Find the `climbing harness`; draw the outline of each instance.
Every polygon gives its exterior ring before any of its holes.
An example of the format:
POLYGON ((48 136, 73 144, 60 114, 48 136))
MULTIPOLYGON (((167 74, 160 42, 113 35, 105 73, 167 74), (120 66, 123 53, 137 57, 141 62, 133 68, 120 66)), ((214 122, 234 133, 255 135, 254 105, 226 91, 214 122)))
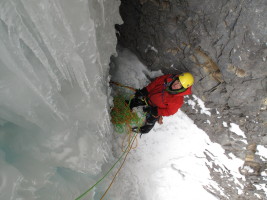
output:
POLYGON ((149 105, 147 101, 149 100, 144 97, 140 99, 145 102, 146 106, 150 106, 149 105))

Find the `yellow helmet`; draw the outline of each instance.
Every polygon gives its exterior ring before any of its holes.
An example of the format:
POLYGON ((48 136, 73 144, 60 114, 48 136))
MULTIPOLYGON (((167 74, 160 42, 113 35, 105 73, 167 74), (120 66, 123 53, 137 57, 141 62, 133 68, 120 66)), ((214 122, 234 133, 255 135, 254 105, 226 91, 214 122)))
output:
POLYGON ((184 72, 186 73, 183 73, 178 76, 179 80, 180 81, 182 86, 184 87, 182 88, 187 88, 193 85, 194 81, 194 78, 192 74, 188 72, 184 72))

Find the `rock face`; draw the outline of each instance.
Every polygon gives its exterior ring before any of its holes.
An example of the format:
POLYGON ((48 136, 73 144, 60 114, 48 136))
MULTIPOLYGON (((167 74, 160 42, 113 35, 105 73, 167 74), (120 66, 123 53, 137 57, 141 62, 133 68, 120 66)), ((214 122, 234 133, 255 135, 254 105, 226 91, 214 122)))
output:
MULTIPOLYGON (((191 71, 195 77, 194 94, 204 101, 206 107, 210 108, 211 116, 203 114, 197 114, 187 103, 182 109, 193 119, 198 126, 208 133, 212 140, 222 145, 228 153, 232 152, 245 161, 240 173, 246 173, 246 165, 256 168, 254 173, 246 174, 247 180, 244 195, 232 199, 256 199, 253 193, 258 192, 259 198, 263 195, 261 191, 257 191, 253 186, 254 182, 266 183, 266 177, 260 177, 259 173, 267 169, 264 161, 255 157, 248 159, 247 154, 249 148, 254 145, 267 145, 267 17, 267 2, 263 0, 254 1, 248 0, 205 0, 201 1, 191 0, 122 0, 120 11, 124 24, 116 27, 118 31, 118 38, 119 44, 132 50, 152 70, 160 69, 165 73, 179 73, 185 71, 191 71), (229 129, 230 123, 236 123, 245 132, 246 142, 233 135, 229 129)), ((234 189, 225 186, 230 195, 234 195, 234 189)), ((229 180, 224 179, 225 185, 229 184, 229 180)))

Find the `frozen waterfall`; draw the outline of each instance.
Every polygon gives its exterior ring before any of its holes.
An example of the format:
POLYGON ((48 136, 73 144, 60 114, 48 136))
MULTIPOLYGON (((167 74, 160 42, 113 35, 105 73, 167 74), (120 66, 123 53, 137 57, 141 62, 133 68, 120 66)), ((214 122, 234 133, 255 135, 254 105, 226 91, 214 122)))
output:
MULTIPOLYGON (((162 71, 150 71, 130 51, 117 47, 119 57, 109 57, 116 54, 116 40, 114 25, 122 23, 119 13, 119 0, 20 0, 1 0, 0 5, 0 200, 73 200, 86 191, 105 175, 121 154, 121 142, 125 135, 115 133, 110 122, 109 112, 112 101, 110 97, 115 90, 109 88, 109 79, 137 88, 141 88, 148 84, 152 78, 162 75, 162 71)), ((114 200, 174 200, 178 199, 194 200, 200 197, 209 200, 218 199, 212 195, 218 193, 227 197, 226 191, 210 177, 210 168, 214 165, 218 166, 218 173, 229 175, 236 184, 238 193, 242 193, 243 187, 240 180, 244 179, 237 170, 244 162, 234 156, 226 156, 221 146, 210 141, 206 133, 200 129, 180 110, 175 115, 164 118, 164 125, 156 124, 153 130, 139 140, 138 147, 130 152, 126 162, 105 199, 114 200)), ((108 187, 117 169, 117 168, 98 185, 82 199, 99 200, 108 187)), ((194 96, 194 100, 188 100, 187 104, 192 105, 200 104, 200 99, 194 96)))
POLYGON ((62 199, 66 200, 73 199, 95 182, 96 176, 100 174, 103 163, 113 159, 110 145, 111 131, 108 109, 108 72, 110 56, 115 53, 116 39, 114 25, 122 23, 118 10, 120 2, 118 0, 78 1, 66 0, 40 1, 28 0, 1 0, 0 5, 0 196, 0 200, 15 199, 62 199))

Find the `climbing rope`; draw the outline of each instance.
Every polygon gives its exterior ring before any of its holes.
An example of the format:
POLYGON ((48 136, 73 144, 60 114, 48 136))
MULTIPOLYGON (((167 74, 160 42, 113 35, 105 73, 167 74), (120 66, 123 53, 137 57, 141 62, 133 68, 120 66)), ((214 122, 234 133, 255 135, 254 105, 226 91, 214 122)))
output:
MULTIPOLYGON (((130 143, 133 133, 133 132, 128 133, 130 134, 125 134, 125 135, 122 142, 121 147, 121 148, 123 152, 125 148, 125 144, 127 140, 128 144, 130 143)), ((135 142, 136 144, 133 146, 132 144, 131 149, 136 149, 138 145, 138 140, 136 137, 135 142)))
POLYGON ((110 81, 110 83, 111 83, 118 86, 122 87, 127 88, 135 92, 137 90, 135 88, 128 86, 126 86, 114 81, 110 81))
MULTIPOLYGON (((100 200, 102 200, 107 193, 108 191, 111 187, 117 175, 121 169, 124 164, 129 153, 131 149, 133 149, 137 147, 137 133, 133 133, 131 127, 133 124, 136 126, 140 127, 142 120, 137 114, 138 113, 132 113, 129 107, 130 101, 128 103, 125 103, 125 97, 122 95, 118 95, 114 97, 114 106, 111 111, 111 122, 115 125, 116 131, 120 133, 124 132, 124 130, 123 126, 127 127, 126 133, 122 143, 122 151, 123 153, 121 155, 108 171, 106 172, 102 178, 101 178, 92 186, 82 194, 74 200, 80 200, 102 181, 114 168, 117 164, 123 157, 125 154, 125 156, 122 163, 117 171, 114 176, 109 186, 106 190, 104 194, 102 196, 100 200), (127 137, 128 142, 127 146, 124 151, 124 143, 126 139, 127 137), (133 145, 136 140, 136 144, 133 148, 133 145)), ((134 88, 127 86, 121 84, 113 81, 111 81, 111 83, 121 87, 127 88, 133 91, 137 91, 134 88)))
MULTIPOLYGON (((118 159, 112 166, 104 175, 103 177, 99 179, 96 183, 87 190, 85 192, 75 199, 76 200, 80 200, 87 194, 96 186, 113 170, 116 165, 122 158, 125 154, 126 154, 126 155, 122 164, 119 169, 115 175, 116 176, 124 163, 128 154, 130 151, 135 139, 136 139, 137 133, 135 133, 135 134, 132 138, 130 143, 128 145, 126 149, 118 159)), ((108 190, 110 188, 109 186, 108 190)), ((113 179, 115 179, 114 177, 113 179)))
POLYGON ((111 121, 114 126, 116 132, 119 133, 127 133, 129 134, 132 130, 131 126, 132 127, 137 127, 142 125, 145 118, 145 117, 144 113, 140 112, 132 112, 129 106, 130 105, 130 101, 129 100, 127 104, 127 99, 123 94, 119 94, 114 97, 113 101, 114 105, 110 113, 111 117, 111 121))
POLYGON ((124 164, 129 153, 131 149, 133 149, 132 147, 134 143, 134 142, 137 138, 137 134, 136 132, 131 143, 130 147, 127 151, 126 156, 125 156, 123 161, 121 165, 114 176, 109 186, 105 192, 102 196, 100 200, 102 200, 107 193, 108 191, 111 187, 114 182, 115 179, 117 175, 121 169, 124 164))
MULTIPOLYGON (((124 95, 118 94, 120 95, 116 95, 113 100, 114 104, 110 114, 111 114, 111 121, 112 123, 115 127, 116 132, 121 133, 125 133, 125 132, 129 133, 130 132, 129 128, 130 128, 132 123, 137 123, 139 119, 138 118, 137 114, 132 112, 131 111, 128 104, 125 102, 126 98, 124 95), (126 131, 125 129, 126 127, 126 131)), ((129 103, 130 105, 130 100, 129 103)))
MULTIPOLYGON (((129 106, 132 100, 128 101, 127 101, 125 96, 121 95, 118 95, 114 97, 114 105, 111 111, 111 120, 114 126, 115 126, 116 132, 121 133, 126 133, 122 143, 122 151, 124 151, 124 144, 127 138, 129 145, 132 134, 132 126, 136 127, 140 127, 142 124, 145 117, 145 115, 142 115, 139 111, 139 115, 135 112, 131 111, 129 106)), ((128 86, 123 85, 117 82, 111 81, 109 82, 112 83, 112 84, 129 89, 133 91, 136 91, 136 89, 128 86)), ((136 145, 131 149, 133 149, 137 148, 138 142, 136 139, 136 145)), ((130 99, 131 99, 135 96, 131 94, 130 99)))

